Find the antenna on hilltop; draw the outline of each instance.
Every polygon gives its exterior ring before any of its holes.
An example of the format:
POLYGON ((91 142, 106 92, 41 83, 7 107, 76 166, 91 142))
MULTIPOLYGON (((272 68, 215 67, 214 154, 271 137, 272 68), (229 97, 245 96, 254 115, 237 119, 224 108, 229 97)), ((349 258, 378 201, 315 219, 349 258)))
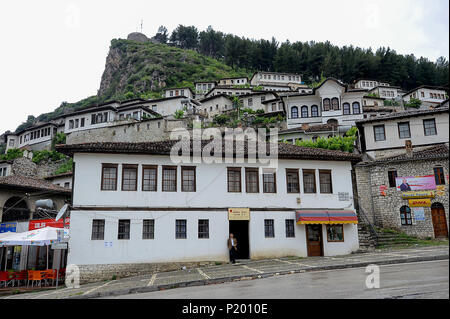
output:
POLYGON ((143 19, 141 19, 141 23, 140 27, 141 29, 141 33, 143 33, 143 19))

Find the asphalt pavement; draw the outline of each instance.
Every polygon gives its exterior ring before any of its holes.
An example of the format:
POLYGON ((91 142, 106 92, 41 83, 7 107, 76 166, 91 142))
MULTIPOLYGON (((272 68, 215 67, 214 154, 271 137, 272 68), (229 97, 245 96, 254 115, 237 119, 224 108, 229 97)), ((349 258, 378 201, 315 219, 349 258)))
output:
POLYGON ((369 289, 366 285, 367 275, 365 267, 336 270, 332 270, 302 273, 283 276, 278 276, 257 280, 243 281, 204 286, 190 287, 146 293, 130 294, 122 296, 106 297, 107 298, 134 299, 259 299, 381 299, 389 298, 402 299, 449 299, 449 260, 443 261, 434 261, 387 265, 380 266, 380 287, 369 289))
MULTIPOLYGON (((121 279, 86 284, 78 288, 64 288, 28 293, 10 295, 2 298, 15 299, 36 299, 97 298, 113 296, 125 297, 127 295, 134 297, 139 296, 135 293, 144 293, 164 291, 161 295, 161 299, 167 291, 174 288, 207 286, 216 287, 229 287, 221 284, 226 283, 240 282, 244 285, 252 285, 261 280, 269 282, 273 280, 283 280, 294 274, 302 274, 306 273, 316 279, 329 276, 341 269, 358 268, 360 273, 368 265, 386 265, 399 264, 400 269, 408 263, 441 260, 449 260, 449 246, 444 244, 439 246, 426 246, 403 249, 388 249, 376 250, 372 252, 330 257, 310 257, 306 258, 294 257, 272 259, 239 261, 236 265, 227 264, 157 273, 121 279)), ((312 281, 307 280, 302 284, 303 288, 313 287, 312 281)), ((361 277, 350 285, 364 281, 361 277)), ((448 261, 447 263, 447 287, 448 285, 448 261)), ((276 293, 270 296, 275 297, 276 293)), ((403 282, 408 282, 408 278, 403 282)), ((320 296, 312 294, 311 296, 320 296)))

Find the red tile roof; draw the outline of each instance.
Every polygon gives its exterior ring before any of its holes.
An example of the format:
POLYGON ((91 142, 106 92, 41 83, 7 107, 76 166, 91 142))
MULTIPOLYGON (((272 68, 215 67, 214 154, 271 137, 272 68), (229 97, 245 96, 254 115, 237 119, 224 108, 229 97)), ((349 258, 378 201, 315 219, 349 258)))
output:
MULTIPOLYGON (((172 147, 179 141, 171 140, 169 141, 137 143, 89 143, 77 144, 57 145, 57 150, 62 153, 69 155, 76 153, 117 153, 138 154, 161 155, 170 155, 172 147)), ((320 160, 349 161, 359 162, 362 159, 360 155, 340 151, 332 150, 310 148, 297 146, 284 143, 278 143, 278 159, 289 159, 320 160)), ((244 144, 244 156, 248 156, 249 152, 247 143, 244 144)), ((202 150, 211 141, 202 140, 202 150)), ((186 141, 189 145, 190 150, 192 155, 192 140, 190 143, 186 141)), ((266 148, 269 153, 270 143, 266 143, 266 148)), ((225 145, 223 145, 222 152, 222 157, 225 152, 225 145)), ((237 150, 234 145, 233 150, 237 150)))
POLYGON ((71 194, 71 190, 53 184, 47 181, 40 179, 33 178, 17 175, 11 175, 13 176, 0 177, 0 188, 7 189, 9 188, 14 189, 19 189, 39 191, 47 191, 57 193, 71 194))

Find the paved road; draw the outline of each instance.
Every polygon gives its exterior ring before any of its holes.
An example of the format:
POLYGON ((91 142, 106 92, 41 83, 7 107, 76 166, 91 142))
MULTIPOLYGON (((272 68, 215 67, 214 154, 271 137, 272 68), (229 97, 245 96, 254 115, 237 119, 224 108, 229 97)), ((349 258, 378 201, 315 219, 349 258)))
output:
POLYGON ((368 298, 373 299, 392 298, 449 299, 449 260, 386 265, 380 266, 380 289, 367 289, 365 285, 367 275, 364 268, 322 271, 279 276, 256 280, 243 281, 204 286, 182 288, 170 290, 111 297, 111 298, 138 299, 152 299, 156 298, 165 299, 177 298, 182 299, 203 299, 214 298, 253 299, 276 298, 280 299, 325 298, 368 298))
POLYGON ((370 264, 376 264, 383 265, 438 260, 449 260, 449 245, 427 247, 413 247, 405 249, 388 249, 378 250, 368 253, 329 257, 312 257, 304 258, 292 257, 273 259, 244 261, 238 265, 227 264, 166 272, 162 272, 114 280, 86 284, 74 289, 70 288, 52 289, 45 291, 37 291, 32 293, 16 294, 2 297, 8 299, 53 299, 76 298, 92 298, 122 295, 138 292, 142 293, 155 292, 162 289, 199 286, 244 280, 245 286, 250 278, 261 280, 278 274, 285 275, 308 272, 316 272, 325 270, 364 267, 370 264))

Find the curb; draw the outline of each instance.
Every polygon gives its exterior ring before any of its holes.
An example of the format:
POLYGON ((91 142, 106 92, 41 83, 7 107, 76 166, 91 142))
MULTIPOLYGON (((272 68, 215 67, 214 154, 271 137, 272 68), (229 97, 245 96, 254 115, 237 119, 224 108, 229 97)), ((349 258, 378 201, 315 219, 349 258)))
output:
POLYGON ((246 280, 250 280, 267 278, 282 275, 329 270, 356 268, 365 267, 372 264, 379 265, 399 264, 417 262, 430 261, 445 260, 449 259, 449 254, 443 255, 417 257, 411 257, 399 259, 387 260, 372 262, 362 262, 350 264, 319 266, 314 266, 310 268, 293 270, 250 275, 244 276, 235 276, 211 279, 199 280, 182 282, 171 284, 167 284, 155 286, 145 286, 102 292, 97 292, 86 295, 75 296, 64 298, 67 299, 88 299, 131 294, 143 293, 185 287, 190 287, 207 285, 246 280))

